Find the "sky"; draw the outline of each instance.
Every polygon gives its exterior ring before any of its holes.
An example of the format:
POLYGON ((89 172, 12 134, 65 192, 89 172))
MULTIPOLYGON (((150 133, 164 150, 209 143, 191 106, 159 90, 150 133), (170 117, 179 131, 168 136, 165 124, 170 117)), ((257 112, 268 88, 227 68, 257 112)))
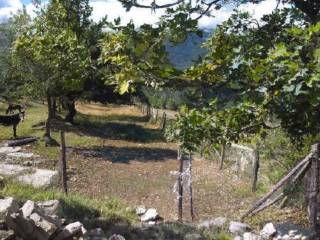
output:
MULTIPOLYGON (((159 16, 163 14, 163 10, 157 10, 155 14, 149 9, 142 9, 136 8, 129 12, 127 12, 117 0, 89 0, 93 10, 92 20, 97 21, 107 15, 109 20, 121 17, 123 23, 128 23, 131 19, 138 26, 144 23, 154 24, 159 20, 159 16)), ((9 18, 11 14, 15 13, 25 5, 28 12, 31 16, 34 16, 34 7, 31 2, 31 0, 0 0, 0 22, 9 18)), ((256 18, 261 18, 264 14, 271 13, 277 4, 277 0, 266 0, 259 4, 246 4, 241 6, 241 9, 251 12, 256 18)), ((217 11, 213 11, 212 14, 216 17, 202 17, 198 24, 203 28, 212 28, 228 18, 232 12, 232 7, 230 6, 217 11)), ((156 4, 163 4, 174 1, 172 0, 157 0, 156 4)), ((141 3, 150 4, 153 0, 139 0, 141 3)))

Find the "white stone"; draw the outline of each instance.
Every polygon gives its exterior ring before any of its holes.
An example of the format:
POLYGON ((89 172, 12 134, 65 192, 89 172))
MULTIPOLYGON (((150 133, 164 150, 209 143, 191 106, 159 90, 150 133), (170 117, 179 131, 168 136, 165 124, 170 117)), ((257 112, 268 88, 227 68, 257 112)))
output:
POLYGON ((267 223, 263 228, 260 233, 260 234, 263 238, 268 239, 274 236, 276 236, 274 235, 278 232, 277 231, 273 224, 271 223, 267 223))
POLYGON ((50 237, 58 228, 55 224, 47 220, 43 217, 37 213, 33 213, 30 215, 30 219, 34 221, 34 222, 37 227, 43 229, 50 237))
POLYGON ((142 222, 146 222, 150 221, 157 220, 157 219, 159 216, 159 215, 156 209, 155 208, 151 208, 149 209, 141 216, 141 220, 142 222))
POLYGON ((23 215, 24 218, 26 218, 30 217, 31 214, 36 212, 37 213, 42 213, 40 208, 39 207, 36 203, 30 200, 28 200, 28 202, 27 200, 23 206, 22 205, 21 211, 23 215))
POLYGON ((7 155, 8 157, 21 158, 30 158, 34 156, 34 154, 32 153, 26 153, 18 152, 14 152, 12 153, 8 153, 7 155))
POLYGON ((19 165, 9 164, 0 164, 0 175, 10 176, 11 175, 16 175, 25 171, 29 168, 26 167, 23 167, 19 165))
POLYGON ((38 188, 43 187, 47 187, 53 184, 54 181, 57 177, 59 172, 50 170, 42 169, 35 169, 35 172, 19 176, 17 179, 22 182, 33 186, 38 188))
POLYGON ((242 234, 247 231, 251 230, 249 225, 245 224, 246 223, 231 221, 229 225, 229 231, 233 234, 237 235, 238 234, 242 234))
POLYGON ((243 238, 241 236, 237 236, 233 239, 236 240, 243 240, 243 238))
POLYGON ((108 240, 127 240, 121 235, 117 234, 113 234, 108 240))
POLYGON ((140 216, 146 213, 147 209, 146 210, 145 206, 141 206, 143 205, 139 206, 138 206, 135 211, 137 212, 135 213, 139 216, 140 216))
POLYGON ((243 240, 261 240, 261 237, 255 234, 250 232, 247 232, 243 234, 243 240))
POLYGON ((52 240, 62 240, 70 238, 74 236, 81 235, 85 235, 86 233, 87 232, 82 223, 78 222, 74 222, 74 223, 69 224, 52 240))
POLYGON ((6 154, 18 152, 21 150, 21 147, 0 147, 0 154, 6 154))
POLYGON ((149 220, 148 225, 152 226, 156 225, 156 221, 150 221, 149 220))
POLYGON ((218 218, 202 221, 202 222, 198 224, 198 228, 208 228, 215 227, 222 228, 227 222, 227 218, 221 217, 216 217, 218 218))
POLYGON ((49 200, 47 201, 37 202, 37 205, 43 210, 46 215, 57 215, 59 211, 60 205, 60 204, 59 200, 49 200))
POLYGON ((7 216, 13 213, 18 211, 19 210, 19 206, 17 201, 13 198, 11 197, 7 197, 9 198, 0 199, 0 221, 4 221, 7 216))

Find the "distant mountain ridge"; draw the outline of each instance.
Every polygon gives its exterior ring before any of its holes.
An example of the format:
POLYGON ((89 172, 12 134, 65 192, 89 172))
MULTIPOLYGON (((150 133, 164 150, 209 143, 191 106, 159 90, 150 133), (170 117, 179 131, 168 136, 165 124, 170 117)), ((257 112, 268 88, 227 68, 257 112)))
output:
POLYGON ((207 49, 201 47, 204 42, 210 37, 213 31, 213 29, 207 29, 203 30, 203 37, 200 37, 193 33, 189 35, 185 42, 180 44, 176 45, 169 43, 166 46, 167 50, 169 53, 169 58, 171 63, 177 68, 181 70, 183 70, 190 67, 207 53, 207 49))

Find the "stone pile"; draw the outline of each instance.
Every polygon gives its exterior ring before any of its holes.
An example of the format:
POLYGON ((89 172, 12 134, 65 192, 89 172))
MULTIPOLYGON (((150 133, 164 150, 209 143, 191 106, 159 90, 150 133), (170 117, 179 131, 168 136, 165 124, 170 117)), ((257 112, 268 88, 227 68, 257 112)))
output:
POLYGON ((14 239, 37 240, 62 240, 69 239, 73 237, 78 237, 85 236, 87 232, 82 223, 79 222, 75 222, 68 224, 57 216, 58 211, 60 206, 59 201, 55 200, 36 203, 29 200, 25 202, 21 208, 18 203, 14 198, 8 197, 9 198, 0 199, 0 239, 7 240, 14 239))
POLYGON ((159 214, 155 208, 150 208, 148 209, 144 206, 138 206, 136 209, 136 214, 140 217, 140 221, 143 223, 147 223, 149 225, 154 225, 162 220, 162 219, 159 214))
POLYGON ((228 221, 226 218, 221 217, 213 219, 204 221, 198 224, 198 229, 220 229, 227 230, 230 234, 234 236, 234 240, 312 240, 312 233, 305 229, 301 229, 297 226, 292 225, 291 228, 285 229, 280 225, 276 226, 272 223, 267 223, 262 229, 259 233, 253 232, 251 228, 248 224, 240 222, 234 221, 228 221))

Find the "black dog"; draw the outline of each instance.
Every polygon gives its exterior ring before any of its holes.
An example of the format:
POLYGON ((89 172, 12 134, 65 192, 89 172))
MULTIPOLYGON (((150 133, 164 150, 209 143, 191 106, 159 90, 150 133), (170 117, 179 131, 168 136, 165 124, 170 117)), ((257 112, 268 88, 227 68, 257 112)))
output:
POLYGON ((24 108, 22 105, 17 104, 9 103, 7 110, 6 109, 6 114, 13 114, 15 110, 19 110, 19 113, 22 113, 24 108))
POLYGON ((24 117, 25 113, 23 110, 22 112, 17 114, 4 116, 2 115, 0 115, 0 124, 6 126, 13 126, 13 133, 15 138, 17 137, 16 133, 16 129, 20 121, 24 120, 24 117))

